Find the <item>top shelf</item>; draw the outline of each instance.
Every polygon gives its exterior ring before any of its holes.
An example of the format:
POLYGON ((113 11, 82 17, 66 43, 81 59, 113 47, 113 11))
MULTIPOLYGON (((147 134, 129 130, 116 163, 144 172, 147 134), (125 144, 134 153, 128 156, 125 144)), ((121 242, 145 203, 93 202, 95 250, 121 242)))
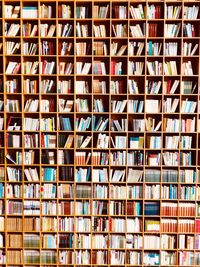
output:
POLYGON ((66 2, 60 1, 55 2, 50 0, 48 1, 41 1, 36 3, 31 0, 29 1, 8 1, 4 1, 3 17, 6 19, 14 19, 18 18, 25 19, 54 19, 58 18, 69 19, 114 19, 131 20, 129 19, 138 20, 157 20, 161 19, 166 20, 195 20, 200 19, 199 5, 197 1, 187 1, 183 2, 177 1, 151 1, 147 2, 139 1, 132 1, 127 3, 127 1, 121 1, 120 3, 116 1, 104 1, 97 2, 88 0, 84 1, 70 1, 66 2))

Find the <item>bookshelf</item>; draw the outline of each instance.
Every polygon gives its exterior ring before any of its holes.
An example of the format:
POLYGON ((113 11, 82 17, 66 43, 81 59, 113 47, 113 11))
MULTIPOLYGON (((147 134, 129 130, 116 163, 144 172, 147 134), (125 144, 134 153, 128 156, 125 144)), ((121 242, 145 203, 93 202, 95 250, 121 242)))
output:
POLYGON ((0 265, 7 267, 23 267, 83 266, 87 267, 108 266, 200 266, 200 89, 200 27, 200 1, 159 0, 129 0, 113 1, 103 0, 68 1, 60 0, 3 0, 0 4, 0 214, 0 265))

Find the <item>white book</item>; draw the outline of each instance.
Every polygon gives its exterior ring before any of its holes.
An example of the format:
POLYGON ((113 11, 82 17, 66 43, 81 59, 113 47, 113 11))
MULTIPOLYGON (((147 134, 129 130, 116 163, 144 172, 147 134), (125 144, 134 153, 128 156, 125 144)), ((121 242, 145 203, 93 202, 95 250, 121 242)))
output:
POLYGON ((198 48, 198 44, 196 44, 189 55, 193 56, 198 48))
POLYGON ((150 75, 154 75, 155 74, 154 70, 152 66, 152 62, 147 62, 147 67, 150 75))
POLYGON ((179 80, 175 80, 171 88, 170 93, 170 94, 174 94, 178 86, 180 81, 179 80))
POLYGON ((106 30, 105 25, 101 25, 99 26, 100 30, 100 37, 106 37, 106 30))
POLYGON ((11 18, 12 17, 13 9, 14 7, 11 5, 6 5, 5 4, 4 9, 5 18, 11 18))
POLYGON ((90 70, 91 66, 91 63, 85 63, 83 68, 81 72, 81 74, 88 74, 90 70))
POLYGON ((106 75, 106 71, 105 64, 104 62, 100 62, 101 67, 102 75, 106 75))
POLYGON ((122 131, 122 129, 120 125, 118 120, 113 120, 113 122, 115 126, 117 129, 117 131, 122 131))
POLYGON ((146 99, 145 104, 145 112, 148 113, 157 113, 161 112, 159 110, 159 102, 158 100, 150 99, 146 99))
POLYGON ((80 148, 86 148, 92 138, 92 136, 87 136, 81 145, 80 148))
POLYGON ((31 174, 30 173, 29 169, 24 169, 24 172, 26 177, 29 182, 33 181, 32 178, 31 174))
POLYGON ((179 102, 179 99, 175 98, 172 104, 171 108, 171 112, 175 112, 179 102))
POLYGON ((83 62, 76 62, 76 74, 81 74, 82 70, 83 62))
POLYGON ((36 25, 34 25, 30 34, 31 37, 36 35, 36 34, 38 30, 38 26, 36 25))
POLYGON ((127 100, 123 100, 121 104, 121 108, 120 106, 119 111, 121 114, 124 110, 126 106, 127 100))
POLYGON ((38 18, 38 10, 36 6, 24 6, 22 9, 22 18, 38 18))
POLYGON ((159 80, 154 90, 154 94, 158 94, 159 91, 162 84, 161 80, 160 82, 159 80))
POLYGON ((11 60, 8 64, 7 68, 6 69, 6 74, 12 74, 13 71, 18 64, 17 62, 11 62, 11 60))

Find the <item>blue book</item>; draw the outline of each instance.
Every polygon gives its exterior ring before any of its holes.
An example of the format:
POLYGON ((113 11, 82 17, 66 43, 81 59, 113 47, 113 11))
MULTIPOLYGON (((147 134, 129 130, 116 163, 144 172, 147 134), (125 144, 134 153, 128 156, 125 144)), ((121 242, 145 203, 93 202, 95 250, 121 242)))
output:
POLYGON ((93 116, 92 127, 93 132, 95 130, 96 116, 93 116))
POLYGON ((80 127, 82 132, 83 130, 84 132, 85 126, 85 120, 84 119, 80 121, 81 125, 80 127))
POLYGON ((54 177, 55 171, 53 168, 48 169, 50 170, 50 181, 54 181, 54 177))
POLYGON ((44 171, 44 181, 54 181, 54 169, 52 168, 45 168, 44 171))
POLYGON ((95 123, 94 126, 94 130, 96 131, 100 125, 102 121, 103 118, 101 117, 103 116, 99 117, 99 119, 95 127, 95 123))
POLYGON ((70 240, 69 244, 69 247, 72 248, 73 246, 73 234, 70 234, 69 242, 70 240))
POLYGON ((45 136, 46 142, 46 147, 49 147, 48 136, 48 135, 45 136))
POLYGON ((67 130, 67 123, 66 119, 68 118, 62 118, 63 122, 63 129, 66 130, 67 130))
POLYGON ((43 176, 44 181, 47 181, 47 168, 44 168, 44 178, 43 176))
POLYGON ((100 182, 104 182, 105 180, 104 175, 104 171, 100 169, 99 172, 99 180, 100 182))
POLYGON ((51 169, 49 168, 47 168, 47 181, 51 181, 51 169))
POLYGON ((87 210, 86 203, 84 202, 82 203, 83 207, 83 215, 87 214, 87 210))
POLYGON ((48 242, 48 248, 53 248, 53 237, 52 236, 48 236, 47 238, 48 242))
POLYGON ((52 190, 52 195, 55 199, 56 195, 56 187, 57 186, 53 185, 52 190))
POLYGON ((91 121, 91 117, 87 117, 86 124, 87 122, 86 127, 87 130, 90 126, 91 121))
POLYGON ((169 190, 169 199, 173 199, 174 198, 173 195, 173 187, 170 183, 169 190))
POLYGON ((64 124, 65 126, 65 130, 70 130, 71 131, 72 130, 70 120, 69 118, 64 118, 65 123, 64 124))
POLYGON ((77 182, 80 182, 81 180, 81 175, 80 170, 77 170, 77 182))
POLYGON ((86 181, 89 181, 90 175, 90 168, 88 168, 87 172, 86 181))
POLYGON ((193 181, 195 184, 196 180, 196 172, 194 170, 193 175, 193 181))
POLYGON ((153 55, 153 46, 152 41, 149 41, 148 46, 149 46, 148 49, 148 53, 149 55, 153 55))
POLYGON ((0 183, 0 198, 2 198, 4 194, 4 190, 3 185, 4 184, 0 183))
POLYGON ((136 202, 136 215, 140 215, 140 203, 138 202, 136 202))

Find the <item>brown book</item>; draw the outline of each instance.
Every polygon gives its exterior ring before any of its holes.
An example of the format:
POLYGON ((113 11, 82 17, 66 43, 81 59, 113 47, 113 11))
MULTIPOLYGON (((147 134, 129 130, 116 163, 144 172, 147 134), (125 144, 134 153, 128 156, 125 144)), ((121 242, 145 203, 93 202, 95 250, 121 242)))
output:
POLYGON ((96 257, 97 259, 97 252, 96 251, 92 251, 92 264, 96 264, 96 259, 97 261, 96 257))
POLYGON ((54 99, 50 99, 49 102, 49 110, 50 112, 54 112, 55 105, 54 104, 54 99))
POLYGON ((62 7, 59 3, 58 8, 58 17, 61 18, 62 18, 62 7))

